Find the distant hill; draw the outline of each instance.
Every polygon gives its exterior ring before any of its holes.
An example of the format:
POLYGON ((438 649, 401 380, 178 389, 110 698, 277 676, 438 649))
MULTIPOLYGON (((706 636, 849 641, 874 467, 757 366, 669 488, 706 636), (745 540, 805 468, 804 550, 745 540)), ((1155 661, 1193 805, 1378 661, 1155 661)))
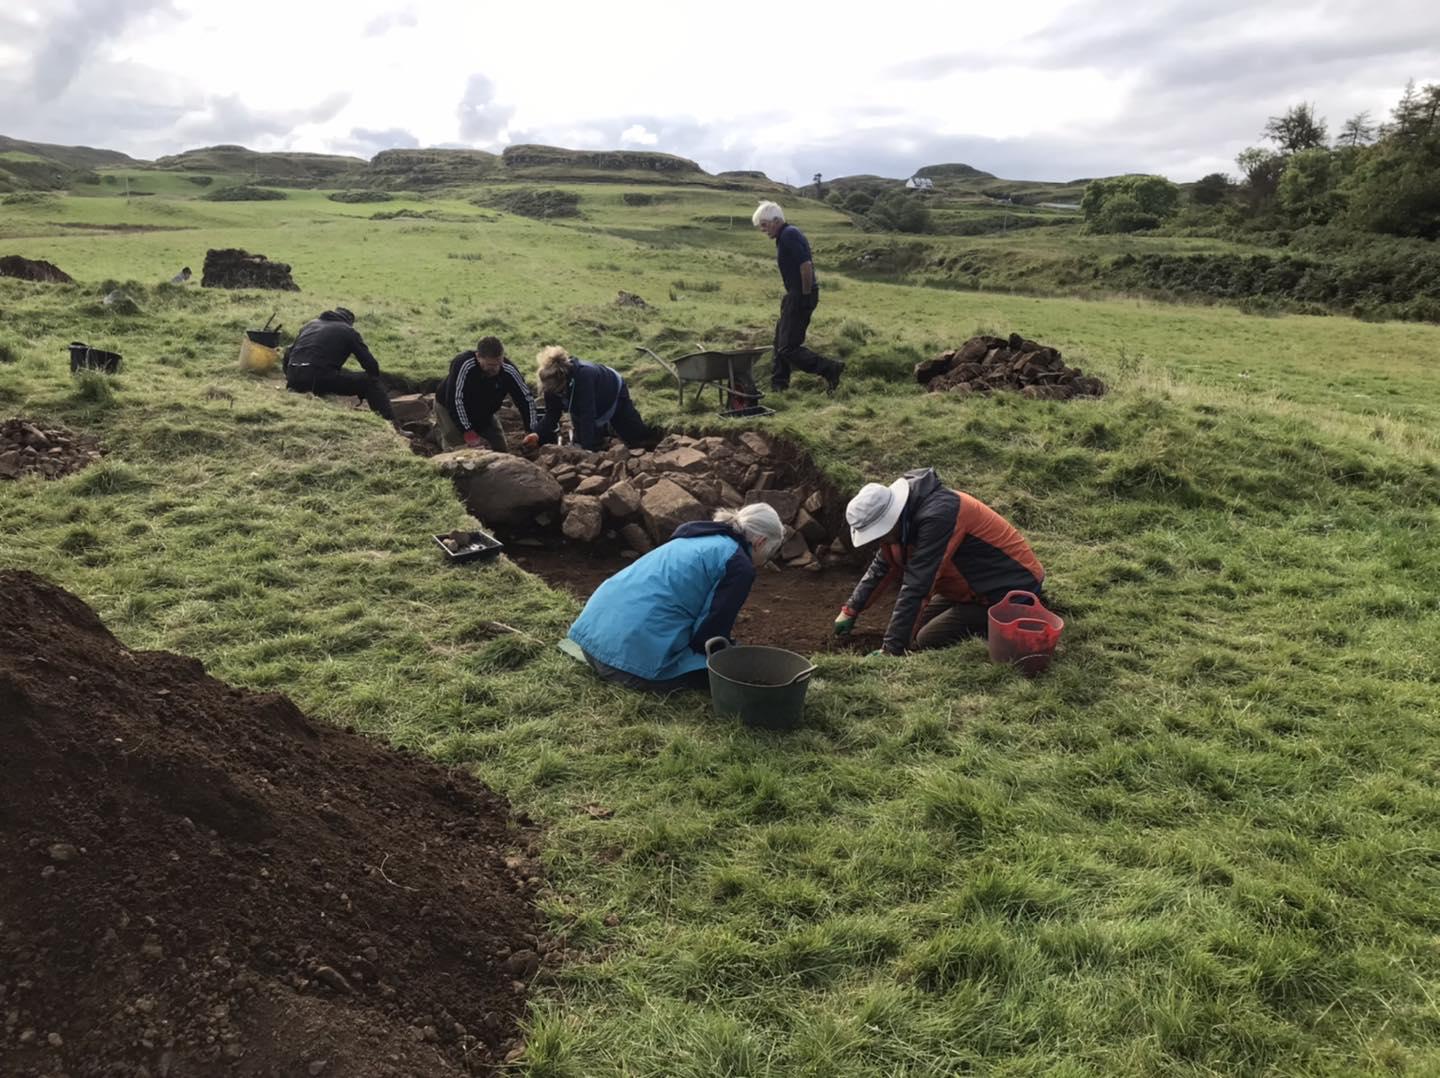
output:
POLYGON ((355 181, 356 185, 387 190, 424 190, 438 187, 482 183, 497 178, 503 171, 499 155, 483 151, 451 149, 392 149, 379 152, 361 172, 355 181))
POLYGON ((73 169, 94 169, 104 167, 119 167, 138 164, 134 159, 121 152, 80 146, 73 147, 22 141, 0 135, 0 154, 14 153, 31 155, 73 169))
POLYGON ((922 166, 913 175, 928 178, 936 181, 947 180, 980 179, 996 179, 993 174, 977 169, 967 164, 959 163, 948 163, 922 166))
POLYGON ((368 165, 363 158, 346 156, 295 152, 260 152, 236 145, 216 145, 158 158, 153 164, 156 169, 231 174, 237 174, 251 181, 260 180, 273 185, 300 187, 348 186, 368 165))
POLYGON ((138 164, 124 153, 87 147, 71 147, 31 142, 0 136, 0 192, 36 190, 62 190, 80 182, 100 182, 93 169, 138 164))

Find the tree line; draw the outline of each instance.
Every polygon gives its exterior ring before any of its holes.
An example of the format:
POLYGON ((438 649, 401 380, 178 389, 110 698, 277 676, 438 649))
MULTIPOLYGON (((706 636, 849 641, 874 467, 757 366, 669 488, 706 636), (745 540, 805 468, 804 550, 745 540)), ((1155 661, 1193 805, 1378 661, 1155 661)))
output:
POLYGON ((1333 226, 1358 232, 1435 239, 1440 238, 1440 83, 1417 89, 1412 80, 1386 122, 1375 124, 1367 111, 1346 119, 1334 139, 1312 104, 1302 103, 1267 121, 1262 133, 1264 145, 1248 147, 1237 156, 1238 177, 1215 172, 1194 183, 1183 197, 1179 187, 1160 176, 1125 176, 1091 181, 1080 204, 1089 229, 1099 232, 1133 232, 1157 228, 1184 216, 1193 224, 1213 219, 1244 227, 1271 229, 1333 226))

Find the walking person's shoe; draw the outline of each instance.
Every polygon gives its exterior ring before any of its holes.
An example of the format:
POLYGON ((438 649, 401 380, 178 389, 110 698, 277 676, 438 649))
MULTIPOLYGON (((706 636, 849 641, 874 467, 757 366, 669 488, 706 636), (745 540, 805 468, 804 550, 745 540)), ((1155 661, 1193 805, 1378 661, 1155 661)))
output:
POLYGON ((843 361, 833 361, 831 366, 824 377, 827 384, 827 394, 833 395, 837 388, 840 382, 844 367, 843 361))

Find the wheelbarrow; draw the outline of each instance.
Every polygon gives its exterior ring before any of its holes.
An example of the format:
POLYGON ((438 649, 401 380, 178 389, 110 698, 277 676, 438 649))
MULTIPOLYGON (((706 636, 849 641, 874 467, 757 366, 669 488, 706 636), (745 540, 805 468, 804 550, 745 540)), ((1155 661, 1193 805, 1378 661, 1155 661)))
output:
POLYGON ((768 351, 767 347, 720 351, 701 351, 682 356, 672 362, 664 359, 645 346, 638 346, 637 350, 645 352, 675 378, 680 406, 684 406, 684 393, 688 384, 696 386, 693 400, 699 400, 705 389, 712 386, 718 391, 722 417, 734 418, 771 415, 774 411, 760 404, 763 395, 756 386, 753 371, 756 360, 768 351))

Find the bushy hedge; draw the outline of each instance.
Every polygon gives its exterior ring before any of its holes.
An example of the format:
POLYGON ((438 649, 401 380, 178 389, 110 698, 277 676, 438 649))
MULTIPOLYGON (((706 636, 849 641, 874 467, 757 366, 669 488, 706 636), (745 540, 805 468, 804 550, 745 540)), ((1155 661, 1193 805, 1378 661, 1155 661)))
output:
POLYGON ((393 200, 393 196, 388 192, 376 190, 346 190, 334 192, 327 196, 328 200, 340 203, 354 204, 365 203, 381 203, 393 200))
POLYGON ((209 192, 200 196, 202 200, 219 202, 283 200, 288 197, 285 192, 279 190, 249 185, 228 187, 209 192))

